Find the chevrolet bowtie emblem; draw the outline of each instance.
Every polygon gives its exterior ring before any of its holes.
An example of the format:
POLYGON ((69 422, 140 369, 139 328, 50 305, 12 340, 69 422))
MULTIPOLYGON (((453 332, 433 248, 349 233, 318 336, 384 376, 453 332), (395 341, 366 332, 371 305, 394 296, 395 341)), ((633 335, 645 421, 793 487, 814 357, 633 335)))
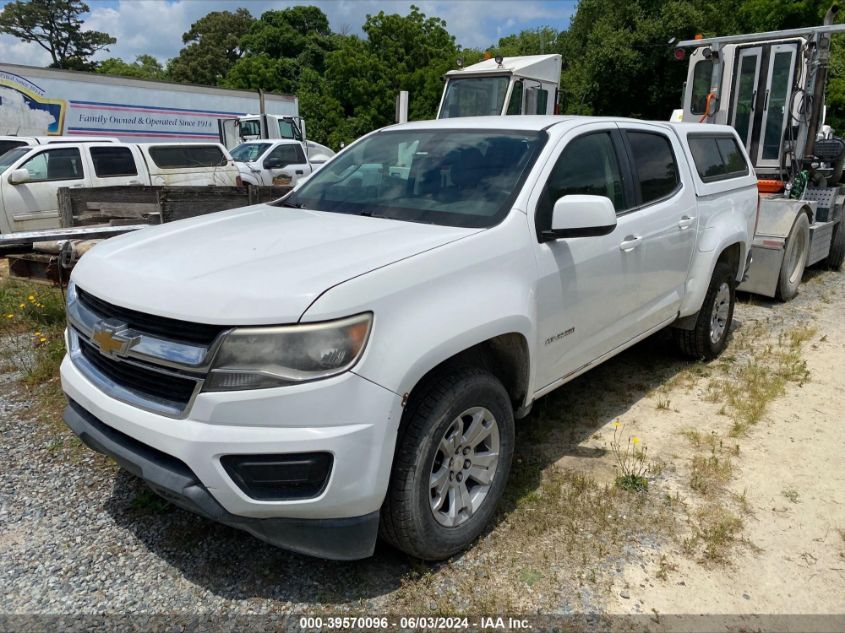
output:
POLYGON ((126 335, 128 328, 126 324, 119 321, 111 320, 102 321, 95 325, 92 334, 92 339, 97 345, 101 353, 108 356, 125 356, 129 350, 137 341, 139 337, 131 337, 126 335))

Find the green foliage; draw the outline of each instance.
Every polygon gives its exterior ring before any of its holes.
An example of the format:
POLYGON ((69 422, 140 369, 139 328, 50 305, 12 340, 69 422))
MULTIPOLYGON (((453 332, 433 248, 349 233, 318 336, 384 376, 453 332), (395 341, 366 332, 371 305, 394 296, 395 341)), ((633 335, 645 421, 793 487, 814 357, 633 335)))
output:
POLYGON ((108 46, 115 43, 116 39, 103 32, 83 30, 80 16, 90 11, 88 5, 78 0, 16 0, 5 5, 0 15, 0 32, 9 34, 25 42, 34 42, 50 54, 52 61, 51 67, 84 70, 93 68, 95 64, 91 61, 91 56, 99 50, 107 50, 108 46))
POLYGON ((117 76, 147 79, 154 79, 159 80, 168 78, 166 71, 156 58, 150 55, 141 55, 136 58, 135 62, 130 63, 118 58, 108 58, 99 64, 96 70, 98 73, 117 76))
POLYGON ((239 8, 235 12, 225 11, 212 11, 193 24, 188 32, 183 34, 183 41, 186 45, 170 63, 168 70, 171 77, 176 81, 213 85, 220 83, 242 55, 243 41, 255 21, 247 9, 239 8))

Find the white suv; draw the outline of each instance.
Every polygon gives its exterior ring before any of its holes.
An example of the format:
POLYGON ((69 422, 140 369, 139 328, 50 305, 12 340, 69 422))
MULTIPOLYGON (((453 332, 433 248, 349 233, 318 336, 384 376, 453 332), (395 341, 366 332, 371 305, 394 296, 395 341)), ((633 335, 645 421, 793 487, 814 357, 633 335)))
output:
POLYGON ((507 482, 514 445, 514 420, 526 415, 536 399, 663 327, 672 325, 684 352, 711 359, 727 345, 737 284, 747 270, 758 201, 756 179, 733 129, 719 125, 675 125, 618 119, 526 116, 452 119, 404 124, 371 133, 346 149, 283 200, 155 227, 108 240, 84 256, 74 271, 68 306, 68 353, 60 372, 69 401, 65 421, 89 446, 110 456, 175 504, 295 551, 348 560, 371 555, 378 534, 400 549, 427 560, 445 558, 471 543, 487 525, 507 482))

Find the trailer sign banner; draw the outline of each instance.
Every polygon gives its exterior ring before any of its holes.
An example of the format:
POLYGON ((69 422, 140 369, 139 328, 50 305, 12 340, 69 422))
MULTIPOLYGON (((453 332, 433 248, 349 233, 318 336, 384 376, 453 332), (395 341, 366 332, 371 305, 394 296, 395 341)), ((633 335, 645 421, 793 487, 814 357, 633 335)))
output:
POLYGON ((298 116, 298 100, 291 96, 266 94, 261 97, 257 91, 238 90, 118 77, 91 73, 0 64, 0 134, 27 136, 55 135, 106 136, 137 142, 170 140, 184 142, 196 141, 219 142, 219 120, 260 113, 262 104, 268 114, 298 116))
POLYGON ((100 134, 125 137, 181 138, 217 141, 219 137, 216 120, 220 118, 231 118, 245 114, 240 112, 232 112, 189 110, 158 107, 82 101, 71 101, 67 120, 65 133, 84 135, 100 134))

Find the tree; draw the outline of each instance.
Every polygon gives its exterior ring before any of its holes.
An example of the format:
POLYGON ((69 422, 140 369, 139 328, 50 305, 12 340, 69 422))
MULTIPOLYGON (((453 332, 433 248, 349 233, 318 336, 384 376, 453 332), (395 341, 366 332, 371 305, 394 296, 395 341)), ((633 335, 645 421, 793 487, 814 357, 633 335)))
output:
POLYGON ((56 68, 85 69, 93 68, 96 64, 89 59, 99 50, 108 50, 109 45, 116 43, 116 39, 103 32, 87 30, 83 31, 80 16, 90 11, 88 5, 78 0, 16 0, 5 5, 0 15, 0 32, 7 33, 25 42, 34 42, 49 53, 52 60, 51 66, 56 68))
POLYGON ((150 55, 139 55, 133 63, 128 63, 121 59, 117 58, 109 58, 99 63, 96 72, 103 74, 144 79, 168 79, 167 74, 159 61, 154 57, 150 55))
POLYGON ((211 12, 193 24, 188 32, 183 34, 183 41, 186 45, 170 63, 168 70, 170 76, 176 81, 214 85, 220 84, 232 67, 241 57, 243 53, 242 40, 249 31, 255 20, 247 9, 239 8, 235 12, 225 11, 217 11, 211 12))

